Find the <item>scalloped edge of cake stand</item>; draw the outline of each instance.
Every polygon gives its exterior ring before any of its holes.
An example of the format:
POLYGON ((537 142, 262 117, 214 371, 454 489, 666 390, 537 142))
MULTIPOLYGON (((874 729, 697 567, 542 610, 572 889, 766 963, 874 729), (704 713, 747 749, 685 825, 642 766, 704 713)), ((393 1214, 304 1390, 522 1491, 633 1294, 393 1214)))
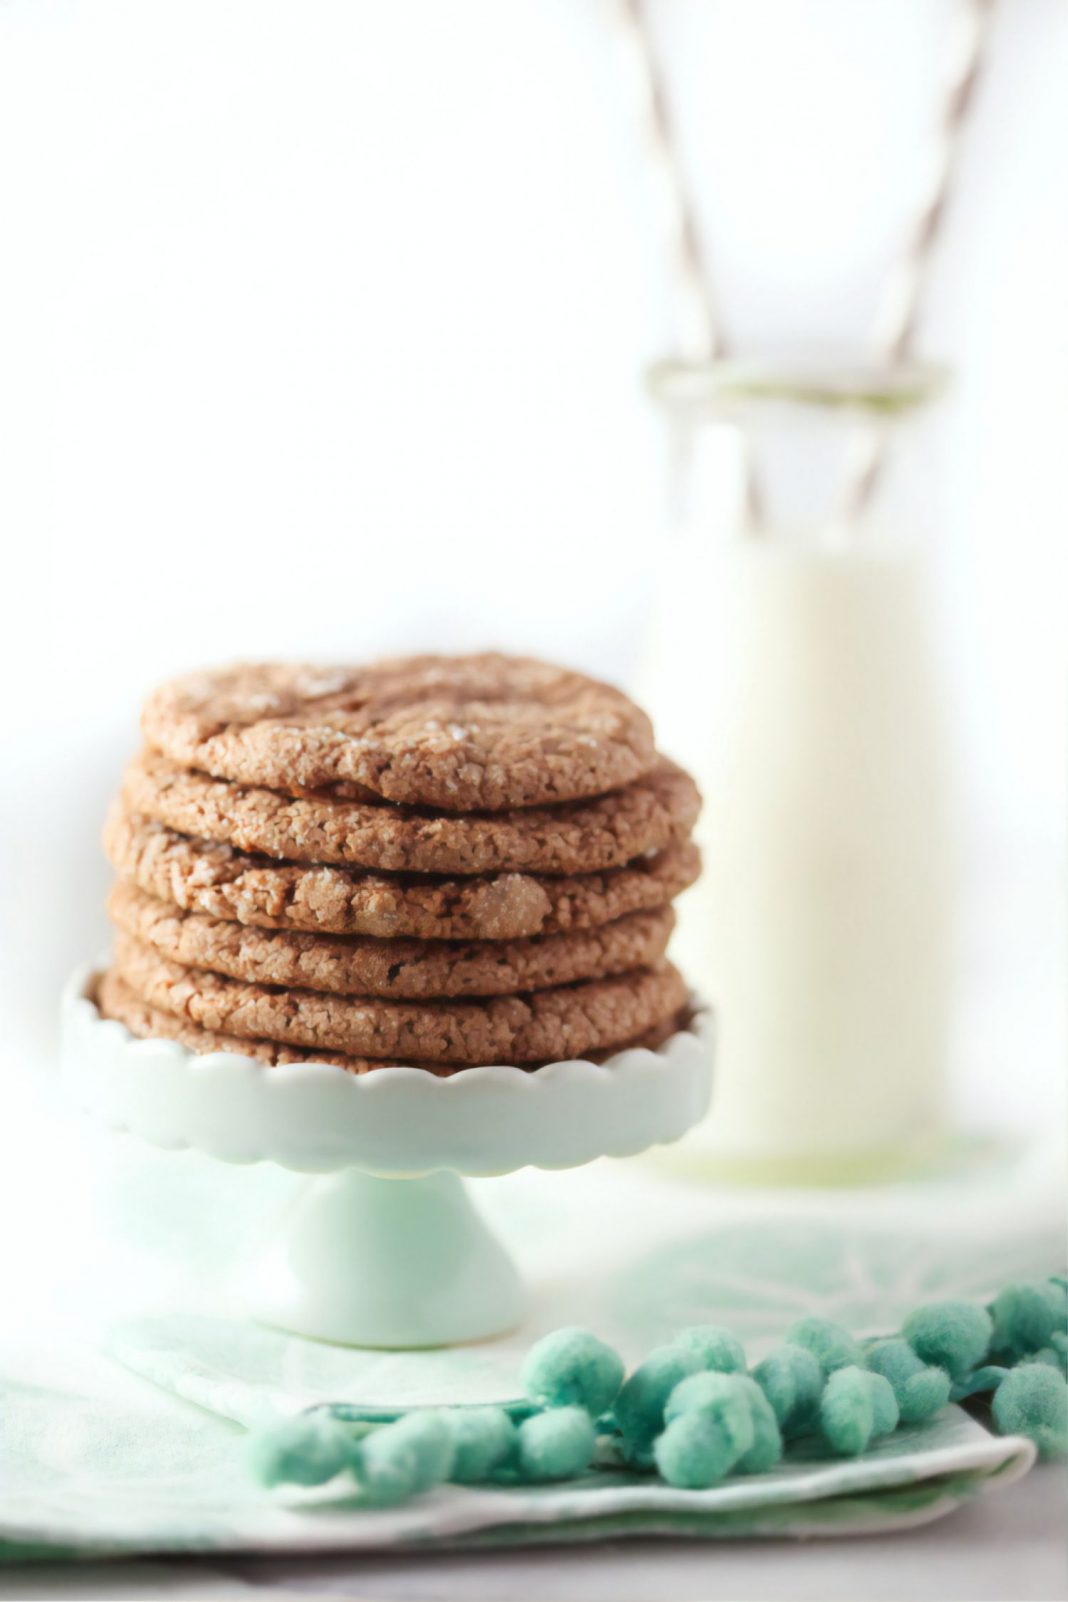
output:
POLYGON ((579 1059, 558 1061, 532 1070, 505 1065, 469 1068, 443 1079, 414 1067, 391 1067, 356 1076, 325 1062, 272 1066, 232 1053, 197 1054, 171 1040, 135 1038, 120 1022, 101 1018, 87 990, 99 971, 87 966, 74 975, 63 996, 63 1075, 72 1097, 108 1124, 169 1149, 191 1147, 232 1164, 268 1161, 299 1172, 322 1174, 353 1166, 378 1175, 409 1176, 445 1169, 472 1177, 494 1177, 527 1166, 558 1170, 583 1165, 601 1156, 624 1157, 677 1139, 704 1115, 710 1098, 714 1036, 712 1014, 696 1000, 693 1027, 673 1035, 660 1049, 628 1048, 599 1064, 579 1059))

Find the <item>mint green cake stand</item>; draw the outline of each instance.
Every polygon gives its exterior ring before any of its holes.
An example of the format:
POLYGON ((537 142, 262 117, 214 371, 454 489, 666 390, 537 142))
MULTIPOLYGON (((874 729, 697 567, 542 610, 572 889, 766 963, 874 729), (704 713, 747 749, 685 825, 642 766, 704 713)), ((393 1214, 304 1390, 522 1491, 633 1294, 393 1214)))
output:
POLYGON ((72 978, 63 1001, 63 1066, 71 1096, 109 1125, 168 1149, 193 1148, 227 1163, 269 1162, 315 1176, 280 1222, 263 1255, 244 1271, 244 1300, 252 1317, 296 1333, 341 1344, 403 1350, 487 1339, 515 1327, 523 1317, 524 1292, 515 1266, 470 1201, 461 1176, 497 1176, 528 1166, 566 1170, 602 1156, 624 1157, 681 1137, 708 1109, 713 1046, 710 1014, 699 1008, 692 1029, 677 1033, 660 1049, 629 1048, 602 1064, 570 1059, 529 1071, 506 1065, 474 1068, 444 1079, 417 1068, 389 1067, 358 1077, 327 1063, 271 1067, 232 1053, 195 1054, 172 1040, 135 1038, 121 1023, 101 1018, 94 1003, 94 973, 85 969, 72 978))

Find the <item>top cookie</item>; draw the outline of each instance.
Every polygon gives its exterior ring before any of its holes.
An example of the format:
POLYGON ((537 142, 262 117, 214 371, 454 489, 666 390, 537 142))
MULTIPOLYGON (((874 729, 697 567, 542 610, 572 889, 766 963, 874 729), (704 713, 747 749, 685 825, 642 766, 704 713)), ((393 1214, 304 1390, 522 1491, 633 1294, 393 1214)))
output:
POLYGON ((486 654, 463 657, 422 656, 388 661, 365 667, 321 667, 297 664, 249 664, 186 676, 160 687, 145 704, 142 723, 147 742, 174 761, 237 782, 291 790, 349 784, 387 800, 457 812, 530 806, 608 793, 645 775, 656 761, 649 718, 619 691, 575 673, 530 659, 486 654))

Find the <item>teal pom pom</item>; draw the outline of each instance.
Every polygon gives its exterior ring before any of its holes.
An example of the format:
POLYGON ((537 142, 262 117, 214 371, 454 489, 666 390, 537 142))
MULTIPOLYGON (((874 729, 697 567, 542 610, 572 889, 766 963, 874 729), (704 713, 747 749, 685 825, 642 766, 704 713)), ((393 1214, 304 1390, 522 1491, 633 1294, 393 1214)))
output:
POLYGON ((1068 1386, 1061 1375, 1045 1364, 1026 1363, 1009 1372, 994 1394, 992 1409, 997 1429, 1004 1434, 1023 1434, 1034 1442, 1043 1458, 1063 1457, 1068 1449, 1068 1386))
POLYGON ((913 1312, 905 1322, 903 1333, 910 1346, 924 1362, 945 1369, 954 1380, 961 1380, 971 1370, 981 1364, 989 1348, 993 1323, 984 1309, 963 1301, 945 1301, 924 1306, 913 1312))
POLYGON ((1046 1345, 1056 1326, 1057 1318, 1055 1309, 1044 1290, 1028 1285, 1011 1285, 1002 1290, 991 1305, 989 1310, 993 1323, 992 1345, 997 1350, 1022 1354, 1036 1351, 1046 1345))
POLYGON ((726 1476, 737 1461, 736 1451, 711 1414, 698 1410, 677 1415, 658 1438, 653 1449, 656 1466, 662 1478, 673 1487, 687 1489, 706 1489, 716 1484, 726 1476))
POLYGON ((891 1385, 898 1406, 901 1423, 917 1424, 934 1415, 948 1402, 950 1395, 949 1375, 942 1369, 925 1365, 904 1339, 887 1339, 877 1343, 867 1352, 867 1366, 871 1371, 884 1377, 891 1385))
POLYGON ((664 1409, 664 1420, 669 1426, 676 1418, 698 1411, 714 1424, 732 1449, 734 1461, 751 1449, 755 1436, 752 1407, 745 1389, 746 1376, 703 1371, 683 1379, 672 1391, 664 1409))
POLYGON ((873 1372, 881 1374, 891 1382, 896 1392, 904 1387, 909 1378, 924 1372, 926 1366, 906 1341, 900 1338, 889 1338, 878 1341, 867 1350, 866 1357, 867 1366, 873 1372))
POLYGON ((733 1377, 748 1402, 754 1431, 753 1444, 742 1456, 736 1465, 737 1472, 753 1474, 767 1472, 781 1460, 783 1452, 782 1436, 772 1404, 755 1380, 746 1374, 733 1377))
POLYGON ((843 1455, 860 1455, 868 1447, 874 1428, 874 1406, 870 1390, 859 1367, 848 1366, 837 1370, 828 1380, 820 1402, 820 1422, 822 1434, 833 1451, 843 1455))
POLYGON ((250 1436, 246 1448, 246 1459, 249 1470, 260 1483, 268 1487, 283 1484, 312 1486, 324 1483, 350 1467, 357 1447, 353 1431, 325 1413, 308 1413, 278 1421, 257 1430, 250 1436))
POLYGON ((785 1337, 787 1343, 811 1352, 820 1364, 825 1375, 845 1366, 862 1366, 864 1361, 860 1345, 848 1331, 836 1323, 816 1317, 811 1317, 794 1324, 785 1337))
POLYGON ((770 1354, 754 1367, 753 1376, 770 1402, 782 1432, 788 1437, 804 1432, 814 1423, 824 1382, 824 1373, 815 1356, 803 1346, 785 1345, 770 1354))
POLYGON ((450 1411, 447 1416, 453 1447, 453 1458, 448 1478, 456 1483, 478 1483, 484 1481, 508 1462, 517 1447, 516 1429, 509 1415, 501 1408, 486 1406, 458 1408, 450 1411))
POLYGON ((1035 1354, 1036 1360, 1040 1359, 1049 1363, 1064 1372, 1068 1373, 1068 1339, 1062 1331, 1054 1331, 1050 1338, 1050 1344, 1039 1352, 1035 1354))
POLYGON ((525 1393, 531 1400, 545 1407, 581 1406, 595 1418, 607 1412, 615 1401, 624 1378, 624 1366, 621 1358, 612 1348, 587 1331, 576 1328, 562 1328, 544 1337, 532 1347, 523 1364, 521 1378, 525 1393))
POLYGON ((583 1407, 556 1408, 530 1417, 518 1427, 517 1460, 520 1471, 527 1479, 534 1481, 549 1481, 569 1478, 579 1474, 589 1466, 596 1442, 596 1432, 589 1414, 583 1407))
POLYGON ((917 1424, 925 1421, 939 1412, 950 1399, 950 1380, 944 1370, 934 1367, 926 1367, 906 1381, 901 1395, 895 1390, 902 1424, 917 1424))
POLYGON ((891 1384, 883 1375, 869 1373, 867 1377, 873 1405, 873 1438, 891 1433, 897 1428, 900 1417, 899 1407, 891 1384))
POLYGON ((855 1366, 839 1368, 829 1377, 820 1402, 820 1425, 822 1434, 832 1450, 841 1455, 858 1456, 865 1451, 873 1438, 894 1430, 898 1420, 897 1406, 890 1383, 882 1375, 870 1373, 855 1366))
POLYGON ((1055 1328, 1068 1332, 1068 1282, 1063 1276, 1053 1276, 1042 1283, 1041 1291, 1053 1313, 1055 1328))
POLYGON ((677 1419, 698 1412, 716 1427, 728 1450, 714 1454, 717 1467, 729 1457, 739 1472, 753 1473, 764 1472, 778 1462, 782 1454, 782 1438, 773 1408, 762 1390, 749 1375, 704 1371, 684 1379, 672 1393, 665 1408, 665 1420, 668 1427, 677 1419))
POLYGON ((623 1437, 624 1451, 629 1460, 641 1466, 650 1466, 652 1443, 663 1427, 665 1406, 676 1386, 700 1368, 695 1354, 676 1347, 666 1346, 654 1349, 625 1382, 615 1403, 614 1415, 623 1437))
POLYGON ((452 1468, 454 1452, 452 1428, 448 1417, 442 1411, 416 1411, 373 1431, 357 1446, 353 1467, 358 1481, 370 1499, 382 1502, 395 1502, 430 1489, 446 1480, 452 1468))
POLYGON ((673 1341, 672 1345, 695 1355, 704 1370, 722 1372, 745 1372, 746 1360, 742 1344, 727 1330, 717 1325, 697 1325, 683 1329, 673 1341))

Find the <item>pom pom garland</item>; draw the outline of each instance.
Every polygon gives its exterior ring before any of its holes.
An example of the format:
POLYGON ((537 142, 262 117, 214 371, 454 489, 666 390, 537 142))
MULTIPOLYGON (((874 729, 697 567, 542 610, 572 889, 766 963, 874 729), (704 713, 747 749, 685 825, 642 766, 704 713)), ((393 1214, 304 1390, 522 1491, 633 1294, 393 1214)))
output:
POLYGON ((344 1473, 354 1478, 368 1505, 398 1502, 443 1484, 561 1481, 597 1467, 654 1469, 672 1486, 694 1490, 714 1486, 730 1474, 764 1474, 782 1459, 785 1442, 815 1433, 838 1455, 857 1456, 900 1425, 921 1425, 950 1401, 993 1392, 992 1414, 998 1430, 1026 1435, 1046 1458, 1068 1452, 1068 1288, 1059 1276, 1037 1285, 1008 1285, 986 1309, 955 1300, 932 1304, 913 1311, 900 1334, 860 1344, 847 1330, 828 1320, 807 1317, 792 1327, 783 1344, 746 1372, 743 1346, 726 1330, 714 1325, 692 1326, 653 1352, 625 1379, 620 1355, 589 1332, 569 1327, 537 1342, 522 1366, 523 1387, 534 1406, 517 1424, 505 1408, 486 1406, 414 1411, 388 1424, 365 1418, 353 1404, 320 1407, 255 1431, 247 1443, 248 1470, 265 1486, 319 1486, 344 1473))

